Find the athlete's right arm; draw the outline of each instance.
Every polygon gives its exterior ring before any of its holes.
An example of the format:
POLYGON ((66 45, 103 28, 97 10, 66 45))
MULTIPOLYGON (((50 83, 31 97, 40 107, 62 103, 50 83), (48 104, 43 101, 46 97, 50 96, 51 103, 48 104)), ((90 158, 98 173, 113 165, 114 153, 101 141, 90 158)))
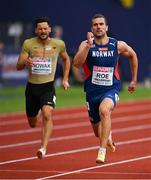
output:
POLYGON ((31 67, 33 63, 32 59, 30 55, 29 46, 29 41, 27 40, 25 40, 22 47, 18 60, 16 66, 17 70, 21 70, 25 68, 25 66, 31 67))
POLYGON ((89 50, 91 46, 85 41, 83 41, 80 45, 78 51, 75 56, 73 62, 73 66, 77 67, 78 68, 83 65, 83 64, 85 61, 88 54, 89 50))
POLYGON ((92 32, 88 32, 87 35, 87 40, 82 42, 79 47, 78 51, 75 56, 73 62, 73 66, 77 67, 78 69, 81 65, 82 66, 86 59, 90 48, 91 48, 91 46, 93 43, 93 36, 92 32))
POLYGON ((28 54, 20 53, 16 66, 17 70, 21 70, 25 68, 27 59, 28 59, 28 54))

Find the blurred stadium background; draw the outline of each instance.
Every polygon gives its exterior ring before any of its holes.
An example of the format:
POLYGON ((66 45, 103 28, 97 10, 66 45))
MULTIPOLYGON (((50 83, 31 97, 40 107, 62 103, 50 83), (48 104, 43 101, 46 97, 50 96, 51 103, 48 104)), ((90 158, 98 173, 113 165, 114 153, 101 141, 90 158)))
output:
MULTIPOLYGON (((34 34, 34 30, 33 25, 35 18, 42 16, 49 16, 52 27, 58 26, 62 27, 63 31, 62 39, 66 42, 68 52, 72 58, 78 47, 80 42, 86 38, 86 34, 90 29, 90 21, 92 16, 97 13, 102 13, 107 17, 109 25, 109 35, 118 39, 119 40, 123 40, 132 46, 137 53, 139 61, 139 68, 138 79, 139 83, 142 87, 151 88, 151 55, 150 51, 151 33, 151 25, 150 21, 151 13, 151 0, 85 0, 62 0, 58 1, 46 0, 41 1, 39 0, 25 0, 27 1, 16 0, 10 1, 6 0, 2 0, 0 8, 0 86, 1 92, 6 87, 12 87, 20 85, 25 85, 27 77, 27 72, 25 71, 17 72, 15 67, 19 52, 24 39, 32 37, 34 34)), ((129 66, 128 61, 123 61, 121 57, 121 75, 122 79, 125 84, 130 80, 129 66)), ((71 80, 73 84, 82 84, 76 80, 75 74, 71 71, 71 80)), ((0 97, 4 97, 1 93, 0 97)))

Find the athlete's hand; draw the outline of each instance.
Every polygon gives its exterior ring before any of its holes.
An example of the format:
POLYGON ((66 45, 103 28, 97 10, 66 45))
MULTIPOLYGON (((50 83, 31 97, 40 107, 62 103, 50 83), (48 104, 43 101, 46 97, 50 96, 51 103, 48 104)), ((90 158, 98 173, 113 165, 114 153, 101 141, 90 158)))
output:
POLYGON ((27 67, 31 67, 33 64, 32 58, 30 57, 27 58, 25 63, 27 67))
POLYGON ((132 93, 136 90, 136 82, 135 81, 131 81, 130 85, 128 86, 128 90, 131 94, 132 93))
POLYGON ((62 83, 63 86, 66 91, 70 86, 68 81, 67 80, 63 80, 62 83))
POLYGON ((87 35, 87 43, 91 46, 92 45, 94 40, 94 36, 92 32, 88 32, 87 35))

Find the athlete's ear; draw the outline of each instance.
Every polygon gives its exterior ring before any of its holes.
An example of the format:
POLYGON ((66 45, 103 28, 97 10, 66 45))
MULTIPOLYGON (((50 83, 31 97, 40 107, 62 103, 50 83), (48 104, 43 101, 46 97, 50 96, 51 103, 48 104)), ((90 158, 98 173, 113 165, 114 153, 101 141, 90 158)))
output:
POLYGON ((106 26, 106 31, 108 31, 108 26, 106 26))
POLYGON ((52 30, 50 26, 49 27, 49 32, 53 31, 52 30))

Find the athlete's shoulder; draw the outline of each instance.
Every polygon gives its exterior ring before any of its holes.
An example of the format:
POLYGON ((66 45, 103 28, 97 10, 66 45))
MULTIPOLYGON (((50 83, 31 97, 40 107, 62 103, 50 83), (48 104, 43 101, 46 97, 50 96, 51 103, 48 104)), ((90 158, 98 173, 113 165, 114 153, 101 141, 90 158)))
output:
POLYGON ((34 38, 31 38, 24 40, 24 44, 29 45, 36 42, 36 37, 32 37, 34 38))
POLYGON ((126 42, 121 40, 117 40, 116 38, 109 37, 109 43, 114 43, 114 42, 118 44, 116 45, 119 45, 124 46, 128 44, 126 42))
POLYGON ((109 37, 109 42, 116 42, 117 44, 118 40, 115 38, 111 37, 109 37))
POLYGON ((63 52, 66 50, 66 46, 63 40, 54 38, 51 38, 50 44, 51 46, 55 46, 58 50, 58 51, 63 52))
POLYGON ((65 44, 65 42, 63 40, 55 38, 51 38, 51 42, 59 45, 61 44, 65 44))
POLYGON ((63 40, 54 38, 51 38, 50 44, 53 45, 54 45, 59 48, 62 49, 62 48, 65 49, 65 42, 63 40))
POLYGON ((118 49, 119 53, 120 53, 131 50, 132 48, 124 41, 118 41, 118 49))
POLYGON ((118 41, 118 49, 123 49, 124 47, 124 50, 126 46, 127 48, 128 44, 124 41, 118 41))
POLYGON ((109 40, 108 44, 112 46, 117 47, 118 41, 117 39, 110 37, 109 36, 109 40))

